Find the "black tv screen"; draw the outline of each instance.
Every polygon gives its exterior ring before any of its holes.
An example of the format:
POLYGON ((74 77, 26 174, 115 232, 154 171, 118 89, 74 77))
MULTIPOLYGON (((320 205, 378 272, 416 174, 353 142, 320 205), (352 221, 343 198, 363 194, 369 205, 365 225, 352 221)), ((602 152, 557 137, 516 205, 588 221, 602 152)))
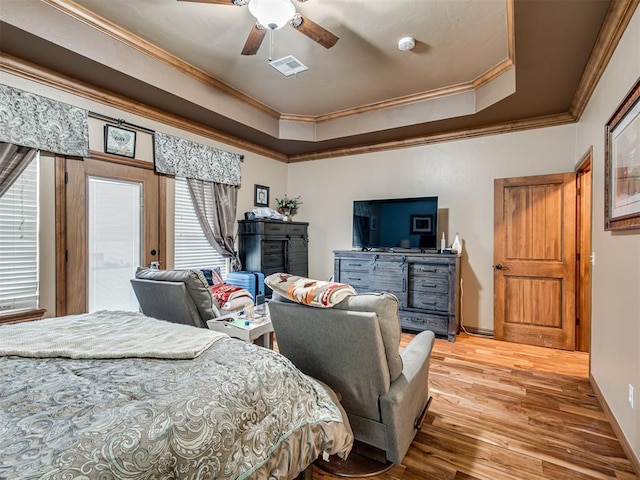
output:
POLYGON ((389 249, 398 248, 409 249, 437 249, 437 236, 438 196, 426 197, 390 199, 378 200, 354 201, 353 210, 353 247, 364 249, 389 249))

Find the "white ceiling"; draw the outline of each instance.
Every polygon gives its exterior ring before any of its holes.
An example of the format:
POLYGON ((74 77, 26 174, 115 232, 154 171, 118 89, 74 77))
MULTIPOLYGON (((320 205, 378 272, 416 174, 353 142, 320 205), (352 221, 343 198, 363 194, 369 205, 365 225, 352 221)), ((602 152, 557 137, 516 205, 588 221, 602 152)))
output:
POLYGON ((507 0, 310 0, 303 3, 294 1, 297 11, 341 38, 333 48, 326 49, 288 25, 274 32, 273 60, 291 54, 310 69, 287 79, 268 65, 269 33, 256 56, 239 55, 246 38, 255 21, 246 6, 220 5, 169 0, 74 0, 77 4, 133 33, 280 113, 315 116, 444 88, 476 79, 508 57, 507 0), (413 50, 404 52, 397 48, 398 39, 407 35, 415 37, 417 44, 413 50))
POLYGON ((221 141, 285 161, 299 161, 370 150, 396 148, 487 133, 568 123, 578 118, 608 57, 638 4, 638 0, 331 0, 292 1, 299 12, 339 37, 337 44, 328 50, 288 25, 275 33, 273 59, 292 54, 310 69, 287 79, 268 65, 268 36, 256 56, 239 55, 254 21, 247 7, 171 0, 0 0, 0 69, 33 78, 33 68, 44 68, 41 80, 134 112, 144 111, 221 141), (406 34, 417 38, 414 51, 398 51, 397 41, 406 34))

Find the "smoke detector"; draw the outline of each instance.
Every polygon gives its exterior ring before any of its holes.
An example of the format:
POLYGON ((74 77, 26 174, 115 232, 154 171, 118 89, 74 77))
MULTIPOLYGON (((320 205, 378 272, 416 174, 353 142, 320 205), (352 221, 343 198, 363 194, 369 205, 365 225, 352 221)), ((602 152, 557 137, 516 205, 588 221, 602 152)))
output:
POLYGON ((398 49, 402 51, 407 51, 412 50, 415 46, 415 40, 412 36, 407 36, 402 38, 398 41, 398 49))

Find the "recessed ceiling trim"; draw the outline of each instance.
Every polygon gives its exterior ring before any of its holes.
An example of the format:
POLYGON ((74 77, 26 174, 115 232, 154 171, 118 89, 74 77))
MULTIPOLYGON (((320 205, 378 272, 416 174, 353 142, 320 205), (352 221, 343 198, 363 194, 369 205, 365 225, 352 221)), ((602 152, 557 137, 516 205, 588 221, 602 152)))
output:
POLYGON ((374 145, 365 145, 289 156, 288 163, 292 163, 371 153, 397 149, 415 147, 448 141, 467 139, 483 136, 501 134, 533 129, 557 126, 573 123, 577 120, 568 113, 551 115, 511 122, 507 122, 470 129, 466 129, 433 134, 402 140, 378 143, 374 145))
POLYGON ((44 3, 109 36, 177 70, 252 106, 277 119, 279 113, 261 102, 216 79, 203 71, 136 35, 122 28, 110 21, 93 13, 70 0, 40 0, 44 3))
MULTIPOLYGON (((513 59, 514 29, 513 14, 513 0, 505 0, 507 21, 506 23, 509 57, 476 78, 472 81, 375 103, 316 116, 303 116, 278 112, 255 99, 218 80, 194 66, 178 58, 166 51, 90 11, 70 0, 41 0, 46 4, 97 30, 126 45, 187 75, 266 113, 279 121, 313 123, 318 124, 352 116, 365 114, 422 103, 437 97, 446 97, 481 87, 514 66, 513 59)), ((273 136, 275 132, 298 131, 284 128, 280 124, 269 131, 253 125, 265 133, 273 136)), ((283 139, 309 141, 309 136, 306 132, 302 137, 277 135, 276 138, 283 139)), ((324 135, 314 135, 318 139, 338 138, 324 135)), ((233 112, 219 112, 233 119, 233 112)), ((343 135, 352 135, 357 132, 343 132, 343 135)), ((337 130, 316 126, 322 130, 337 130)), ((384 122, 382 117, 378 123, 384 122)))
POLYGON ((0 53, 0 70, 42 84, 82 97, 194 133, 201 136, 284 162, 298 162, 404 148, 454 140, 566 124, 578 121, 587 104, 600 77, 638 5, 640 0, 622 0, 618 2, 613 2, 603 24, 601 31, 573 100, 570 112, 553 115, 497 124, 487 127, 471 127, 466 129, 422 135, 402 140, 350 147, 329 149, 290 156, 232 136, 161 110, 98 88, 17 58, 0 53))

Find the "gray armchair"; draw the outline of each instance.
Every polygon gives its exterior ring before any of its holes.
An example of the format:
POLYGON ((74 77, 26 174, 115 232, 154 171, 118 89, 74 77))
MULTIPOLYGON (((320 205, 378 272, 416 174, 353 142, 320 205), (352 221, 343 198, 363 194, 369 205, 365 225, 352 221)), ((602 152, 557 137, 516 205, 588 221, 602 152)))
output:
POLYGON ((401 331, 396 297, 387 293, 370 293, 351 296, 332 308, 319 308, 293 303, 275 293, 269 308, 279 350, 303 372, 327 384, 341 396, 340 401, 347 413, 356 440, 384 451, 389 462, 398 463, 402 461, 425 415, 429 402, 428 379, 429 362, 435 335, 429 331, 420 332, 400 354, 399 350, 401 331))
POLYGON ((136 273, 136 278, 130 280, 143 313, 148 316, 163 320, 207 328, 207 320, 217 318, 220 314, 209 290, 207 281, 199 270, 157 270, 140 267, 136 273))

